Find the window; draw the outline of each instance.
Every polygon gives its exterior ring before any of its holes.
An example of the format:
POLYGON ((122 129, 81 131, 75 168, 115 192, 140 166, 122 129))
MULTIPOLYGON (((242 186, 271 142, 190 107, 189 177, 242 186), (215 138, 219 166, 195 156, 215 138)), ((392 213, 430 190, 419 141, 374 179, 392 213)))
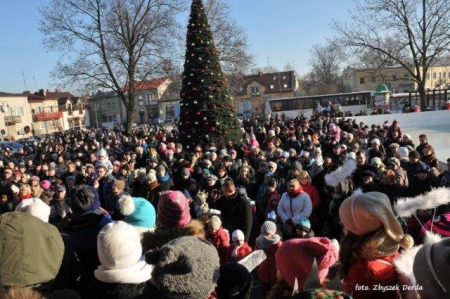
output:
POLYGON ((404 79, 405 81, 409 80, 409 75, 408 74, 404 74, 404 79))
POLYGON ((270 85, 270 89, 274 89, 274 85, 270 85))
POLYGON ((393 75, 392 77, 393 81, 397 81, 397 75, 393 75))
POLYGON ((445 80, 446 76, 446 72, 443 72, 443 77, 445 80))
POLYGON ((139 103, 138 104, 139 106, 143 106, 144 105, 144 101, 141 99, 139 99, 139 103))
POLYGON ((439 79, 440 81, 442 78, 442 73, 440 72, 438 73, 439 79))
POLYGON ((427 73, 427 77, 426 75, 428 81, 430 78, 430 73, 427 73))
POLYGON ((11 116, 22 116, 23 114, 23 108, 21 107, 11 107, 11 116))
POLYGON ((251 87, 251 91, 252 95, 254 93, 259 93, 259 87, 251 87))
POLYGON ((366 78, 362 77, 360 79, 360 84, 365 84, 365 79, 366 78))
POLYGON ((433 79, 436 79, 436 72, 433 72, 433 79))
POLYGON ((283 84, 283 88, 287 88, 289 86, 287 84, 283 84))
POLYGON ((371 82, 374 83, 376 82, 376 77, 372 76, 374 77, 371 77, 371 82))

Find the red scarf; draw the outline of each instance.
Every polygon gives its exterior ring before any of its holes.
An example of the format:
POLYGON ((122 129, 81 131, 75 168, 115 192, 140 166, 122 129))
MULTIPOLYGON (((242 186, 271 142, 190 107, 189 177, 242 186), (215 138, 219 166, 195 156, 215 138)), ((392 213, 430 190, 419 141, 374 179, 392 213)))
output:
POLYGON ((288 195, 292 198, 297 197, 303 190, 301 186, 298 187, 298 188, 293 191, 288 191, 288 195))

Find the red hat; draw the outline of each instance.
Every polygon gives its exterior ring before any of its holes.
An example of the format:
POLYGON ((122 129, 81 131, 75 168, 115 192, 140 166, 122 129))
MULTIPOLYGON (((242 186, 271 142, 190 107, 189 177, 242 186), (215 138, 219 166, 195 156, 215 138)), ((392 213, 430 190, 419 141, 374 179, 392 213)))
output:
POLYGON ((315 257, 317 263, 320 282, 324 280, 328 273, 329 267, 333 265, 338 259, 338 250, 331 242, 328 238, 322 237, 313 237, 304 239, 300 238, 292 239, 285 242, 282 245, 277 251, 275 256, 277 269, 281 272, 283 279, 290 287, 294 287, 295 278, 297 278, 299 289, 302 289, 305 281, 309 274, 315 257))
POLYGON ((158 205, 157 214, 157 219, 160 224, 165 227, 180 227, 186 225, 190 221, 190 217, 189 202, 183 194, 182 192, 169 190, 161 193, 158 205))

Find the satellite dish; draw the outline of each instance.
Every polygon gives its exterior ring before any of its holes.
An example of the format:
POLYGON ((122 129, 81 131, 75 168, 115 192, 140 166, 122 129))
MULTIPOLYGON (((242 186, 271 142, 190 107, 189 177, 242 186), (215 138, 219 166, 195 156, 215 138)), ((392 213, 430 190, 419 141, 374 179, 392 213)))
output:
POLYGON ((1 106, 0 105, 0 110, 1 108, 2 112, 6 112, 8 109, 8 103, 4 102, 3 102, 1 106))

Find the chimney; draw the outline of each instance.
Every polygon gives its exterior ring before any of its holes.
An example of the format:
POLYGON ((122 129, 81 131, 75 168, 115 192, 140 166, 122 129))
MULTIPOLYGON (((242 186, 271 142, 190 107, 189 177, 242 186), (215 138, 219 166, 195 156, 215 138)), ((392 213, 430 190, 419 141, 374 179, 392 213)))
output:
POLYGON ((258 73, 258 77, 262 77, 263 73, 264 75, 263 71, 259 71, 258 73))
POLYGON ((56 94, 57 93, 60 93, 62 91, 59 89, 55 89, 56 94))
POLYGON ((46 96, 46 90, 44 89, 40 89, 39 91, 39 95, 46 96))

